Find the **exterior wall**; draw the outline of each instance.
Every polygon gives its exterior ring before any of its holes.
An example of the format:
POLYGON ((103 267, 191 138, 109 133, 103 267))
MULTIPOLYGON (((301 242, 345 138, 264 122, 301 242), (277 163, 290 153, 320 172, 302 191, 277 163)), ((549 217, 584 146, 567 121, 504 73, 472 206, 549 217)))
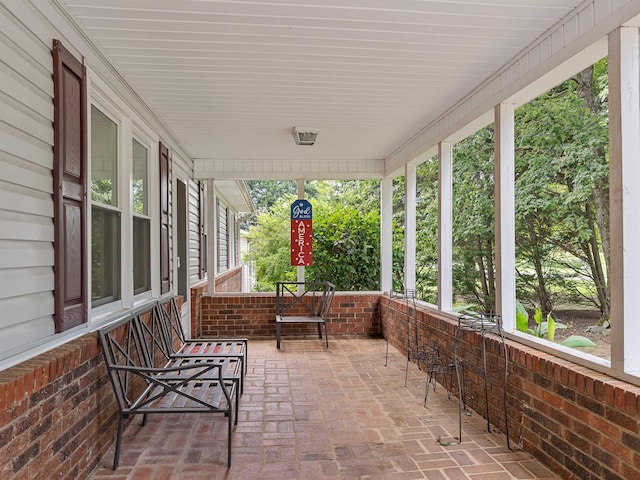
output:
MULTIPOLYGON (((149 151, 149 210, 151 234, 150 251, 152 260, 159 256, 159 183, 156 166, 159 140, 170 149, 169 192, 169 267, 174 292, 178 288, 177 249, 174 214, 176 177, 187 182, 188 222, 188 257, 189 285, 201 282, 199 268, 200 253, 198 184, 191 179, 193 168, 192 161, 176 139, 114 70, 59 9, 56 2, 5 2, 0 2, 0 67, 0 232, 0 370, 43 352, 47 349, 86 334, 118 313, 140 302, 160 295, 158 262, 151 262, 151 290, 136 296, 130 281, 124 273, 120 279, 121 300, 89 312, 89 322, 63 334, 56 334, 54 324, 54 292, 55 284, 54 261, 53 144, 53 71, 52 42, 55 37, 87 66, 89 90, 87 100, 113 113, 118 122, 119 149, 128 149, 126 142, 133 138, 140 140, 149 151)), ((132 245, 125 242, 122 246, 121 272, 131 272, 133 260, 132 245)), ((125 234, 131 212, 131 206, 120 205, 122 212, 121 225, 125 234)), ((118 167, 126 166, 125 155, 120 155, 118 167)), ((127 191, 123 183, 120 190, 127 191)))
POLYGON ((53 190, 53 93, 51 40, 46 45, 28 28, 39 26, 31 21, 25 26, 11 14, 5 15, 0 12, 0 85, 0 203, 2 207, 0 211, 0 360, 19 353, 30 345, 52 336, 54 332, 53 314, 54 307, 53 190))
MULTIPOLYGON (((509 372, 507 388, 508 421, 511 443, 533 454, 564 479, 598 480, 602 479, 619 480, 640 478, 640 388, 523 345, 507 341, 509 372)), ((483 382, 478 366, 482 365, 480 334, 465 332, 458 346, 459 357, 465 361, 465 391, 467 404, 478 413, 485 411, 483 382)), ((489 415, 492 423, 504 432, 503 407, 503 380, 504 356, 501 343, 488 334, 486 346, 489 371, 497 373, 489 376, 489 415)), ((434 343, 443 354, 451 358, 457 321, 417 308, 418 342, 422 344, 434 343)), ((385 334, 393 346, 404 352, 415 337, 415 331, 408 327, 406 315, 399 313, 407 310, 404 302, 393 300, 389 309, 388 297, 381 297, 381 310, 385 334)))
POLYGON ((200 252, 201 244, 199 222, 199 194, 198 183, 190 180, 187 187, 188 193, 188 207, 189 211, 188 220, 188 241, 189 263, 189 276, 191 285, 196 284, 201 280, 200 275, 200 252))
MULTIPOLYGON (((257 337, 270 336, 275 339, 275 293, 265 293, 261 294, 215 295, 201 297, 202 317, 201 315, 201 337, 257 337)), ((327 329, 329 337, 360 337, 377 336, 381 334, 378 304, 379 294, 337 292, 334 297, 327 329)), ((295 336, 317 336, 316 325, 288 324, 283 326, 282 333, 284 338, 295 336)))
MULTIPOLYGON (((53 129, 53 72, 52 43, 54 38, 60 39, 66 48, 87 65, 90 88, 88 101, 94 101, 97 96, 127 120, 127 134, 121 136, 123 142, 133 135, 141 136, 150 153, 150 178, 155 178, 152 159, 157 158, 157 142, 161 140, 172 149, 170 171, 192 172, 192 162, 169 132, 105 61, 103 56, 80 34, 53 2, 0 2, 0 58, 0 203, 3 207, 0 211, 0 369, 37 355, 49 348, 82 336, 96 327, 91 314, 88 323, 63 334, 54 334, 54 280, 53 129)), ((133 287, 122 278, 122 300, 109 307, 99 309, 99 322, 107 321, 110 315, 133 306, 133 287)), ((159 214, 154 207, 158 203, 154 200, 151 204, 151 254, 153 259, 159 252, 159 214)), ((159 266, 154 261, 151 267, 153 291, 136 298, 136 303, 146 296, 158 295, 159 266)), ((131 271, 131 246, 122 246, 122 271, 131 271)), ((155 200, 158 195, 158 182, 150 182, 149 192, 155 200)), ((170 214, 169 223, 170 247, 173 242, 173 219, 170 214)), ((172 185, 170 181, 170 208, 174 207, 172 185)), ((175 253, 170 258, 170 269, 175 270, 175 253)), ((121 219, 124 225, 130 208, 121 219)))

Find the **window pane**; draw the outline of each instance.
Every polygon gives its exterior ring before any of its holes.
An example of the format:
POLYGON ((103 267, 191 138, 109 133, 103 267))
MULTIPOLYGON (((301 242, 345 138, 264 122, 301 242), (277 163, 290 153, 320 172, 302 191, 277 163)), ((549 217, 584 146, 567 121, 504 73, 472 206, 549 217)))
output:
POLYGON ((117 154, 118 138, 117 125, 93 105, 91 111, 91 200, 113 206, 117 205, 117 154))
POLYGON ((147 162, 148 152, 146 148, 134 139, 132 148, 133 150, 133 165, 132 188, 132 204, 133 212, 137 214, 144 215, 148 215, 147 198, 147 162))
POLYGON ((133 258, 134 280, 134 294, 138 294, 147 291, 151 289, 150 258, 150 219, 133 216, 133 258))
POLYGON ((92 255, 92 307, 94 307, 120 299, 120 213, 93 206, 92 211, 92 245, 91 249, 92 255))

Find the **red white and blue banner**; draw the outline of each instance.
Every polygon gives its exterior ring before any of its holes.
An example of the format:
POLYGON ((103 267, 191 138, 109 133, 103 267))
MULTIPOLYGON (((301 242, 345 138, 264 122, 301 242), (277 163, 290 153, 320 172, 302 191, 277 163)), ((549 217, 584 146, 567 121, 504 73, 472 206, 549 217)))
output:
POLYGON ((293 202, 291 206, 291 222, 290 226, 291 238, 291 253, 290 257, 292 266, 312 266, 312 205, 306 200, 299 199, 293 202))

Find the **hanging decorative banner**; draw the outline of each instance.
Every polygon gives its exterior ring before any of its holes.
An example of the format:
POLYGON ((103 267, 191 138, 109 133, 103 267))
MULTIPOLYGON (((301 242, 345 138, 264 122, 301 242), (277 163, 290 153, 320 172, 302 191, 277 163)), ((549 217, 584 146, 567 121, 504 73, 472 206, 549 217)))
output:
POLYGON ((301 199, 293 202, 291 206, 291 222, 290 226, 291 238, 291 250, 290 261, 292 266, 312 266, 312 205, 306 200, 301 199))

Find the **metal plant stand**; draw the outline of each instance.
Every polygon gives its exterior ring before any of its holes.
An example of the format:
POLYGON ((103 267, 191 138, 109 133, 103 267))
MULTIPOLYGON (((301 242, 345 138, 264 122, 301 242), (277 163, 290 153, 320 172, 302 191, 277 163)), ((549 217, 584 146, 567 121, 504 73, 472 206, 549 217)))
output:
MULTIPOLYGON (((450 397, 456 371, 455 367, 451 361, 447 361, 441 356, 438 348, 432 344, 421 344, 417 320, 416 303, 416 290, 391 291, 387 307, 389 312, 394 311, 406 317, 407 356, 405 370, 405 388, 408 382, 408 368, 412 360, 416 361, 419 370, 423 370, 426 366, 427 378, 425 388, 424 406, 426 406, 430 384, 435 392, 437 379, 439 375, 449 397, 450 397), (405 305, 405 311, 394 309, 391 305, 392 298, 404 301, 405 305)), ((387 356, 385 360, 386 367, 388 359, 388 334, 387 336, 387 356)))
POLYGON ((487 375, 486 335, 491 334, 496 336, 501 340, 504 356, 503 401, 503 407, 506 439, 508 448, 511 449, 509 435, 507 407, 507 396, 506 392, 508 372, 508 358, 506 345, 504 335, 502 328, 502 320, 500 316, 494 315, 489 316, 483 315, 474 316, 468 315, 460 315, 458 318, 458 323, 455 334, 454 343, 454 363, 458 385, 459 399, 459 441, 462 442, 462 413, 464 402, 461 385, 463 372, 461 361, 458 358, 458 347, 461 337, 467 332, 475 332, 481 334, 481 342, 483 362, 480 373, 482 376, 484 384, 485 413, 487 421, 487 431, 490 431, 489 404, 488 398, 487 375))
MULTIPOLYGON (((387 306, 388 315, 387 318, 390 318, 392 311, 404 316, 407 322, 407 340, 410 346, 411 341, 410 336, 410 324, 415 323, 416 315, 416 305, 415 301, 416 297, 416 291, 412 289, 406 290, 390 290, 387 306), (404 301, 405 305, 406 311, 399 310, 391 306, 391 302, 395 299, 404 301)), ((386 347, 385 366, 387 366, 388 362, 389 335, 387 333, 386 338, 386 347)), ((415 334, 416 341, 415 342, 417 345, 417 328, 415 334)), ((405 386, 406 384, 406 378, 405 380, 405 386)))

